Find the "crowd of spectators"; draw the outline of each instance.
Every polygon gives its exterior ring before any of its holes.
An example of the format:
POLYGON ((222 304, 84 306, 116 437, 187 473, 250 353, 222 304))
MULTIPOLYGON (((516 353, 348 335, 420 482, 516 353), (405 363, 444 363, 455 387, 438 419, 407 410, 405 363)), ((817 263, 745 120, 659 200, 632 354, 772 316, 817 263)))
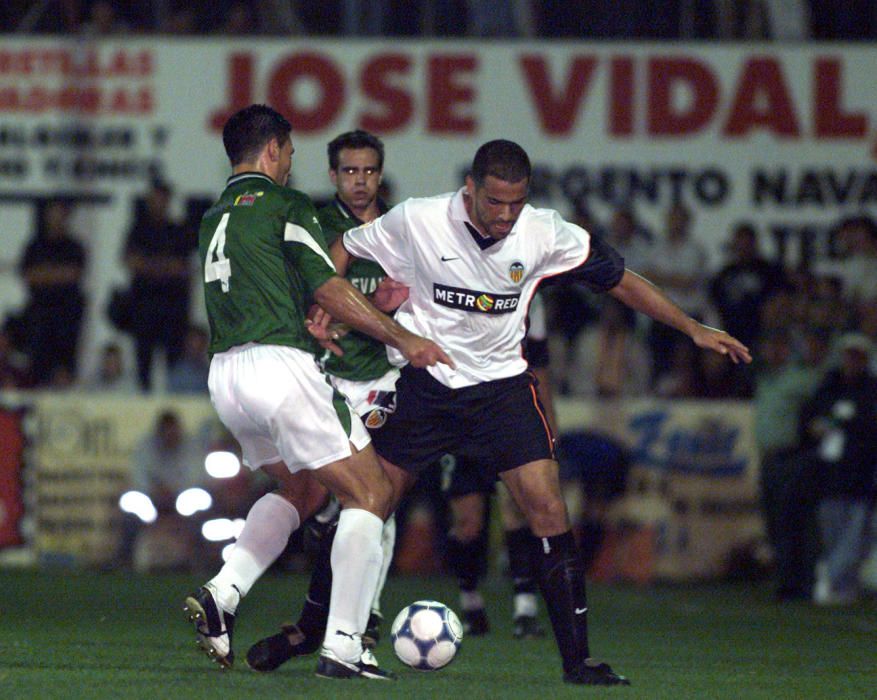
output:
POLYGON ((18 271, 28 293, 24 306, 0 320, 0 389, 78 389, 92 392, 133 393, 163 390, 173 394, 206 394, 209 363, 207 329, 193 323, 190 300, 195 264, 196 235, 193 221, 179 223, 170 216, 172 191, 166 183, 155 180, 143 197, 136 197, 132 206, 132 224, 125 239, 120 264, 127 269, 129 281, 100 312, 117 333, 103 344, 92 368, 88 358, 81 358, 87 302, 89 249, 86 236, 74 230, 74 203, 61 198, 47 200, 39 207, 33 234, 19 260, 18 271), (162 385, 157 387, 152 372, 157 365, 164 369, 162 385))
POLYGON ((316 3, 299 0, 196 0, 181 4, 153 0, 10 0, 0 4, 0 27, 7 32, 80 34, 87 36, 161 33, 174 35, 367 36, 529 38, 637 39, 660 40, 687 39, 865 40, 877 37, 877 10, 872 2, 835 3, 828 0, 663 0, 651 3, 632 0, 429 0, 326 0, 316 3))

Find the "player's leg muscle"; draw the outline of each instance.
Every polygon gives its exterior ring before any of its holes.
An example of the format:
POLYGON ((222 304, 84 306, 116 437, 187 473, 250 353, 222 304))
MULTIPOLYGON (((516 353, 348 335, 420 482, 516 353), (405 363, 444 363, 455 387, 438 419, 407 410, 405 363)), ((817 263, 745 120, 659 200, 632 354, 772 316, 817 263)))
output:
POLYGON ((538 537, 545 537, 560 534, 570 529, 565 505, 561 496, 558 473, 558 463, 552 460, 538 460, 507 471, 501 472, 500 476, 523 513, 526 517, 532 531, 538 537))

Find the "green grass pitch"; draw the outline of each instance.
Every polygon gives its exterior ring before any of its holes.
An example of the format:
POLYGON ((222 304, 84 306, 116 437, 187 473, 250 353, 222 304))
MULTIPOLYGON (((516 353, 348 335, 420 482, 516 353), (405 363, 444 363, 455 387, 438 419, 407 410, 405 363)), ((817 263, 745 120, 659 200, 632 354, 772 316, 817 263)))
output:
MULTIPOLYGON (((659 586, 654 588, 592 586, 590 591, 592 651, 631 679, 632 687, 607 689, 566 686, 560 680, 559 659, 552 639, 519 642, 511 638, 510 597, 507 581, 492 577, 485 587, 493 630, 486 638, 465 638, 458 657, 448 668, 432 673, 414 672, 396 660, 386 637, 378 646, 378 659, 401 676, 397 682, 323 680, 314 677, 315 657, 293 660, 272 674, 260 675, 248 669, 243 659, 249 645, 297 613, 307 582, 302 575, 271 574, 257 584, 240 609, 234 645, 239 659, 233 670, 222 672, 195 648, 194 634, 182 615, 182 599, 203 580, 193 575, 126 575, 118 573, 0 570, 0 698, 21 699, 77 698, 222 700, 244 698, 338 698, 342 697, 475 699, 605 697, 689 699, 877 698, 877 606, 873 601, 845 610, 818 609, 804 603, 776 605, 766 585, 659 586)), ((420 578, 391 576, 383 599, 388 619, 406 604, 422 597, 441 600, 457 608, 455 583, 447 577, 420 578)))

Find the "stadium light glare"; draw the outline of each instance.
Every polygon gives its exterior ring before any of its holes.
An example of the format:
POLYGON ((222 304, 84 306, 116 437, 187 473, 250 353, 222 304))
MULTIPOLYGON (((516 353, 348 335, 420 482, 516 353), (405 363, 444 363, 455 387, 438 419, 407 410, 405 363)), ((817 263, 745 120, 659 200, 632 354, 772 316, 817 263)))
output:
POLYGON ((177 496, 176 503, 176 508, 177 512, 185 517, 190 516, 197 512, 207 510, 212 506, 212 498, 208 492, 204 489, 195 487, 187 489, 182 492, 177 496))
POLYGON ((235 538, 235 525, 229 518, 216 518, 203 523, 201 531, 205 539, 212 542, 219 542, 235 538))
POLYGON ((212 478, 233 478, 239 474, 241 466, 240 461, 234 453, 226 451, 214 451, 207 454, 205 458, 205 470, 212 478))
POLYGON ((122 494, 119 499, 119 506, 122 511, 134 515, 146 524, 154 522, 157 518, 157 511, 149 496, 144 493, 137 491, 129 491, 122 494))

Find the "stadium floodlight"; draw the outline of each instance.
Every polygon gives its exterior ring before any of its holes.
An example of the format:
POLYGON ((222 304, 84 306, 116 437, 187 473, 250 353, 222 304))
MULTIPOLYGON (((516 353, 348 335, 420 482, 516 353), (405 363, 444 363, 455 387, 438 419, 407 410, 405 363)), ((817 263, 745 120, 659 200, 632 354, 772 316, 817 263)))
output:
POLYGON ((227 518, 215 518, 207 521, 203 523, 201 530, 203 537, 209 541, 214 542, 219 542, 235 538, 236 526, 234 522, 227 518))
POLYGON ((187 489, 182 492, 177 496, 176 503, 176 508, 177 512, 185 517, 190 516, 197 512, 208 510, 212 505, 212 498, 208 492, 204 489, 195 487, 187 489))
POLYGON ((122 511, 134 515, 146 524, 155 522, 158 514, 156 508, 147 494, 137 491, 129 491, 122 494, 119 499, 119 506, 122 511))
POLYGON ((231 478, 237 476, 240 471, 241 466, 240 461, 234 453, 226 451, 214 451, 207 454, 205 458, 205 468, 207 473, 214 478, 231 478))

